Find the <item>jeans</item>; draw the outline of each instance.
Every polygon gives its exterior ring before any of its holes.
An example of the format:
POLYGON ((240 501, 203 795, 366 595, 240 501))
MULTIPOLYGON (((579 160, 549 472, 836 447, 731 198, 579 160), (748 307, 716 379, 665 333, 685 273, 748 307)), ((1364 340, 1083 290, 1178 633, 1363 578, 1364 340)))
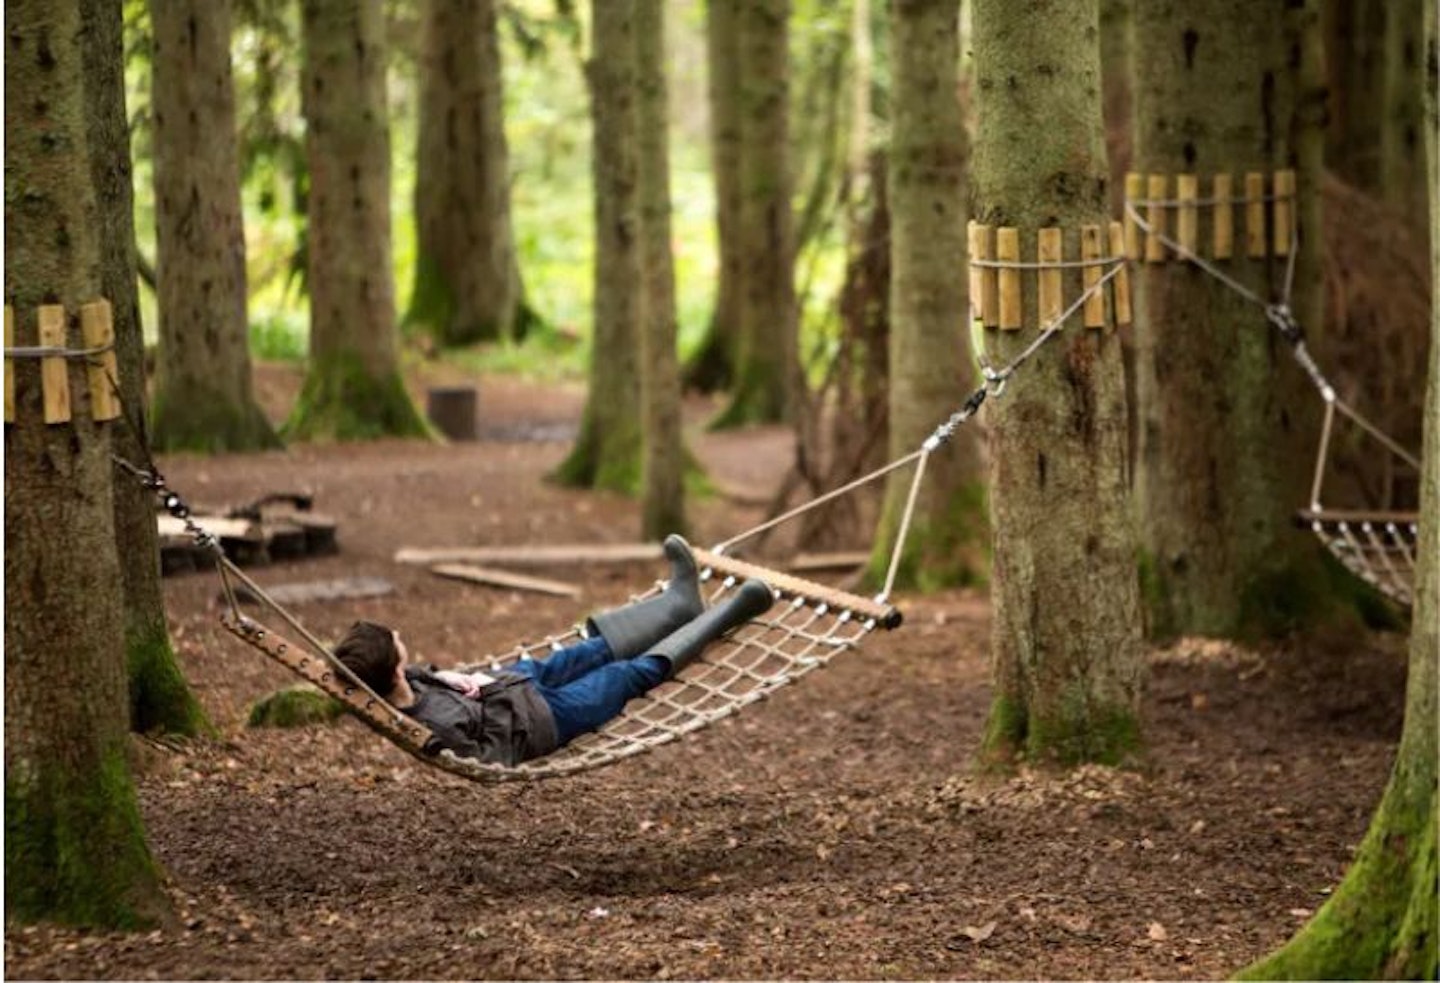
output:
POLYGON ((627 702, 663 682, 669 672, 669 661, 657 656, 644 656, 617 662, 604 638, 596 637, 562 649, 542 659, 520 661, 506 668, 529 676, 552 712, 560 745, 565 745, 579 735, 595 730, 620 714, 627 702))

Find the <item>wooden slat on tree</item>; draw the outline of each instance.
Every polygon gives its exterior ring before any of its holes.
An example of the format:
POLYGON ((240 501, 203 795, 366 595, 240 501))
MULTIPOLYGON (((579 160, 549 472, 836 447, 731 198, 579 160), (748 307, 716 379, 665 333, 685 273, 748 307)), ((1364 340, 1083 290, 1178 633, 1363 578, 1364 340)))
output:
MULTIPOLYGON (((7 355, 4 360, 4 421, 8 423, 15 420, 15 388, 13 360, 7 355)), ((4 310, 3 341, 7 351, 14 346, 14 321, 13 308, 9 305, 5 305, 4 310)))
MULTIPOLYGON (((1004 330, 1015 330, 1021 328, 1023 316, 1021 276, 1019 268, 1000 268, 999 273, 999 327, 1004 330)), ((1000 227, 996 233, 996 259, 1001 262, 1018 263, 1021 259, 1019 229, 1012 227, 1000 227)))
MULTIPOLYGON (((1129 273, 1127 263, 1121 263, 1118 272, 1111 282, 1114 314, 1117 325, 1128 325, 1132 323, 1129 273)), ((1110 247, 1112 256, 1121 256, 1125 246, 1124 235, 1120 222, 1112 222, 1110 226, 1110 247)))
POLYGON ((1198 241, 1198 177, 1193 174, 1181 174, 1176 176, 1176 199, 1178 203, 1176 226, 1176 239, 1181 246, 1191 254, 1196 254, 1198 241))
MULTIPOLYGON (((1141 232, 1138 224, 1127 207, 1124 217, 1124 248, 1123 253, 1130 261, 1138 261, 1143 257, 1141 232)), ((1137 202, 1144 197, 1145 190, 1145 179, 1143 175, 1135 172, 1129 172, 1125 178, 1125 198, 1127 202, 1137 202)))
MULTIPOLYGON (((1102 278, 1102 269, 1096 262, 1102 258, 1102 245, 1101 228, 1097 225, 1084 225, 1081 229, 1081 257, 1088 264, 1082 268, 1082 288, 1088 292, 1093 290, 1102 278)), ((1087 328, 1103 328, 1106 322, 1105 315, 1105 299, 1103 290, 1097 290, 1086 299, 1083 307, 1083 323, 1087 328)))
MULTIPOLYGON (((1037 297, 1039 310, 1039 324, 1042 329, 1057 321, 1064 310, 1063 281, 1062 270, 1057 268, 1039 268, 1037 297)), ((1052 263, 1059 264, 1063 259, 1063 233, 1059 227, 1045 227, 1038 230, 1037 239, 1037 257, 1040 264, 1052 263)))
POLYGON ((1146 220, 1150 227, 1145 243, 1145 261, 1150 262, 1163 262, 1166 258, 1166 251, 1160 236, 1166 233, 1166 215, 1165 206, 1161 203, 1166 197, 1168 186, 1168 177, 1162 174, 1152 174, 1148 176, 1147 196, 1151 203, 1147 209, 1146 220))
MULTIPOLYGON (((63 356, 41 358, 43 405, 43 419, 48 424, 67 422, 71 419, 71 413, 67 362, 63 356)), ((60 305, 41 305, 38 311, 38 336, 40 347, 66 348, 67 319, 64 307, 60 305)))
POLYGON ((577 545, 458 547, 425 549, 421 548, 403 548, 394 555, 395 562, 422 565, 453 562, 462 563, 518 565, 598 564, 658 561, 662 556, 661 545, 652 543, 633 544, 581 544, 577 545))
POLYGON ((97 421, 113 420, 120 415, 121 409, 117 392, 118 374, 116 353, 113 349, 114 335, 112 312, 110 302, 102 299, 82 306, 80 312, 82 333, 86 348, 105 348, 109 349, 88 358, 87 373, 92 418, 97 421))
POLYGON ((1246 228, 1247 254, 1249 258, 1263 258, 1266 254, 1267 242, 1265 216, 1266 212, 1264 197, 1265 193, 1265 177, 1263 173, 1251 172, 1245 175, 1246 228))
POLYGON ((582 592, 579 587, 564 582, 519 574, 494 568, 483 567, 467 564, 454 563, 450 564, 438 564, 430 567, 430 572, 443 577, 462 580, 483 585, 535 592, 555 596, 578 598, 582 592))
POLYGON ((1212 254, 1215 259, 1227 259, 1233 256, 1234 222, 1233 179, 1229 173, 1215 175, 1213 181, 1213 196, 1215 203, 1212 209, 1213 217, 1212 231, 1213 235, 1212 254))
POLYGON ((1296 183, 1296 172, 1288 169, 1277 171, 1274 176, 1274 206, 1273 251, 1276 256, 1289 256, 1293 232, 1293 210, 1295 205, 1296 183))
MULTIPOLYGON (((982 319, 987 328, 997 328, 999 324, 999 298, 998 271, 992 267, 983 266, 979 268, 980 288, 978 295, 982 319)), ((989 261, 994 259, 993 230, 989 225, 976 225, 976 248, 972 255, 976 258, 989 261)))

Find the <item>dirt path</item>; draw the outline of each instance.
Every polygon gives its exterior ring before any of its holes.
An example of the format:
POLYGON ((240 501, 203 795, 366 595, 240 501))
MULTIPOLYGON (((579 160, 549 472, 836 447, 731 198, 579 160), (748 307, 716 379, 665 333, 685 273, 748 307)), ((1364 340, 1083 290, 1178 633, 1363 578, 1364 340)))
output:
MULTIPOLYGON (((759 708, 655 754, 591 775, 523 788, 471 786, 429 770, 352 723, 285 733, 244 731, 247 703, 290 679, 219 632, 214 578, 190 574, 166 582, 173 630, 184 668, 225 739, 144 755, 140 794, 152 847, 171 875, 180 923, 147 935, 90 934, 44 927, 6 930, 6 975, 12 978, 698 978, 1220 978, 1284 940, 1323 899, 1358 843, 1386 775, 1402 715, 1403 639, 1264 653, 1198 643, 1155 653, 1145 716, 1151 751, 1145 768, 981 782, 969 772, 987 709, 988 602, 973 591, 903 599, 908 624, 759 708)), ((236 501, 271 490, 306 488, 341 522, 342 555, 256 571, 265 584, 354 575, 386 576, 398 586, 394 597, 297 609, 310 627, 333 636, 358 616, 402 625, 412 651, 446 665, 567 624, 659 575, 643 567, 548 571, 583 587, 581 603, 453 584, 390 561, 399 546, 634 541, 639 529, 631 502, 557 489, 541 480, 567 450, 562 438, 580 409, 579 393, 487 379, 482 397, 489 440, 450 448, 403 442, 164 463, 172 483, 198 501, 236 501)), ((789 460, 785 434, 764 431, 695 438, 699 455, 728 482, 772 488, 789 460)), ((697 509, 695 541, 709 543, 759 517, 759 510, 716 498, 697 509)), ((262 387, 278 403, 289 390, 283 374, 262 387)))

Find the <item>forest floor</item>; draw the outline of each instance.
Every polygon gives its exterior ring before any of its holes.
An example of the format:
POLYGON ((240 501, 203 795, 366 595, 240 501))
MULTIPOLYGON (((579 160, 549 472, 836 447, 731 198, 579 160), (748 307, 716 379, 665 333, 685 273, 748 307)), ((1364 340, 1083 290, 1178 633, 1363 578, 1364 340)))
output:
MULTIPOLYGON (((990 607, 983 591, 900 598, 907 624, 757 708, 652 754, 584 776, 520 787, 471 785, 426 767, 350 721, 291 731, 244 729, 249 703, 293 679, 222 633, 214 577, 189 573, 165 582, 173 635, 184 670, 222 736, 174 747, 137 742, 138 791, 151 846, 167 872, 177 920, 148 934, 6 926, 4 975, 13 978, 1222 978, 1286 940, 1325 899, 1351 857, 1384 784, 1403 717, 1404 639, 1396 634, 1288 644, 1261 651, 1192 640, 1152 651, 1144 717, 1149 752, 1137 768, 979 777, 972 765, 987 711, 990 607)), ((385 576, 398 587, 388 598, 300 605, 296 613, 322 636, 334 637, 357 617, 397 624, 418 656, 447 666, 565 626, 660 577, 649 564, 540 570, 583 587, 580 602, 450 582, 392 560, 401 546, 626 542, 640 538, 636 506, 617 496, 561 490, 542 479, 564 456, 584 399, 578 388, 482 380, 483 440, 451 446, 396 442, 161 462, 173 485, 198 503, 237 503, 266 492, 306 488, 340 524, 341 554, 253 570, 264 585, 359 575, 385 576)), ((775 428, 705 435, 699 404, 690 409, 692 445, 708 469, 730 485, 773 489, 791 462, 788 436, 775 428)), ((696 505, 694 542, 708 544, 759 519, 764 510, 717 496, 696 505)), ((265 366, 260 394, 278 416, 295 394, 294 370, 265 366)))

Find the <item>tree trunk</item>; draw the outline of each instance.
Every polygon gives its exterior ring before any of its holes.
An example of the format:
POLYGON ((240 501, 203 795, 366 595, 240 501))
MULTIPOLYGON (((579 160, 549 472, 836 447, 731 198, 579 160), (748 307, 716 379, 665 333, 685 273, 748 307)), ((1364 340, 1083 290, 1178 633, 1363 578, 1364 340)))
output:
POLYGON ((1380 154, 1386 68, 1384 54, 1386 9, 1394 0, 1328 0, 1324 5, 1324 40, 1327 88, 1329 93, 1325 147, 1325 166, 1349 183, 1373 195, 1380 191, 1380 154))
MULTIPOLYGON (((136 464, 149 459, 145 430, 146 406, 144 347, 138 295, 131 158, 123 72, 123 27, 121 6, 108 0, 81 0, 82 19, 89 29, 84 33, 88 138, 91 172, 101 224, 102 294, 112 304, 122 408, 128 422, 111 431, 114 452, 136 464)), ((180 672, 169 639, 161 586, 154 495, 128 475, 116 470, 114 488, 114 525, 125 603, 125 636, 130 697, 131 729, 193 735, 209 728, 208 722, 180 672)))
POLYGON ((391 250, 390 175, 384 10, 382 0, 303 0, 303 103, 307 123, 306 146, 310 174, 308 272, 311 305, 310 358, 303 389, 287 427, 291 434, 304 439, 355 440, 389 435, 422 436, 430 433, 405 389, 399 372, 391 250))
MULTIPOLYGON (((115 547, 110 432, 115 424, 93 422, 82 361, 68 361, 72 421, 48 425, 43 422, 39 364, 23 359, 15 366, 16 420, 5 427, 5 742, 5 899, 7 920, 45 919, 86 925, 132 927, 150 922, 168 909, 149 853, 126 760, 127 712, 121 574, 115 547)), ((63 303, 67 315, 66 344, 81 348, 78 308, 101 297, 102 225, 92 181, 85 89, 86 46, 80 0, 15 0, 6 7, 5 110, 5 293, 14 310, 17 345, 37 345, 38 306, 63 303)))
POLYGON ((158 449, 218 452, 280 446, 274 432, 253 398, 248 340, 247 294, 234 91, 230 60, 230 0, 150 0, 154 50, 152 61, 152 109, 160 345, 154 408, 153 440, 158 449))
POLYGON ((1131 82, 1133 67, 1131 49, 1133 4, 1144 0, 1101 0, 1101 50, 1103 101, 1107 150, 1110 167, 1111 185, 1110 203, 1113 214, 1120 214, 1123 206, 1123 177, 1130 167, 1132 157, 1133 105, 1131 82))
MULTIPOLYGON (((889 408, 891 457, 898 457, 913 450, 957 408, 974 383, 961 330, 968 301, 967 280, 956 273, 965 267, 965 169, 968 153, 958 97, 958 0, 896 0, 891 6, 891 45, 904 55, 893 62, 890 198, 892 221, 892 257, 889 408)), ((980 450, 974 428, 965 427, 929 460, 897 584, 929 589, 983 578, 987 565, 988 527, 980 450)), ((883 569, 909 489, 909 472, 899 472, 890 482, 872 569, 883 569)))
MULTIPOLYGON (((1426 401, 1420 527, 1404 728, 1390 780, 1354 862, 1339 887, 1311 921, 1284 947, 1240 974, 1249 979, 1436 979, 1440 974, 1440 937, 1437 933, 1437 751, 1437 661, 1440 657, 1440 294, 1436 292, 1432 312, 1428 394, 1426 401)), ((1425 35, 1429 52, 1427 140, 1431 186, 1440 177, 1435 136, 1440 123, 1435 104, 1436 84, 1435 11, 1433 3, 1427 10, 1425 35)), ((1430 202, 1433 284, 1440 287, 1440 202, 1430 202)))
POLYGON ((741 20, 735 3, 708 3, 706 16, 712 168, 716 189, 716 215, 719 261, 715 307, 706 334, 685 372, 685 384, 706 393, 727 388, 733 382, 740 332, 740 301, 746 269, 740 239, 741 118, 742 114, 739 32, 741 20))
MULTIPOLYGON (((1138 484, 1144 533, 1146 601, 1154 634, 1194 633, 1223 636, 1288 631, 1331 604, 1335 587, 1311 538, 1296 535, 1291 517, 1310 475, 1319 404, 1307 379, 1292 365, 1289 350, 1269 326, 1262 311, 1213 278, 1180 261, 1137 266, 1137 392, 1140 419, 1138 484)), ((1229 173, 1240 189, 1246 172, 1294 167, 1319 146, 1305 131, 1302 77, 1291 70, 1291 54, 1307 10, 1290 11, 1284 0, 1159 0, 1136 5, 1136 164, 1139 171, 1167 175, 1229 173)), ((1319 326, 1318 212, 1314 207, 1314 171, 1303 172, 1303 193, 1297 206, 1303 243, 1291 305, 1302 324, 1319 326)), ((1263 296, 1280 296, 1287 271, 1284 258, 1245 259, 1242 246, 1224 265, 1226 272, 1263 296)))
POLYGON ((1384 98, 1380 146, 1380 185, 1383 198, 1414 223, 1417 229, 1424 229, 1431 183, 1427 184, 1424 137, 1424 91, 1423 40, 1424 0, 1396 0, 1387 5, 1384 44, 1384 98))
POLYGON ((588 397, 576 445, 556 473, 557 480, 572 486, 602 488, 634 494, 640 487, 643 448, 639 369, 644 289, 638 192, 639 170, 636 97, 635 0, 594 0, 593 52, 587 68, 592 99, 596 212, 595 315, 588 397))
POLYGON ((644 283, 641 324, 643 457, 642 468, 642 531, 649 538, 659 539, 670 533, 685 531, 684 479, 686 459, 682 437, 681 392, 677 353, 677 321, 674 262, 671 247, 671 207, 668 148, 668 101, 665 71, 665 0, 637 0, 635 17, 640 245, 644 283))
POLYGON ((740 247, 746 268, 744 291, 739 299, 741 328, 736 364, 736 383, 731 402, 712 425, 722 427, 791 419, 798 388, 797 317, 793 279, 794 252, 788 157, 788 36, 789 0, 744 0, 739 10, 742 108, 741 127, 740 247))
POLYGON ((406 321, 423 325, 444 345, 464 345, 479 341, 520 338, 527 323, 511 220, 508 150, 503 121, 503 81, 495 0, 429 0, 424 9, 424 59, 421 72, 417 172, 415 195, 418 252, 414 286, 406 321))
MULTIPOLYGON (((1001 399, 990 401, 994 625, 992 639, 996 691, 985 740, 987 753, 1002 759, 1017 751, 1034 760, 1115 762, 1138 745, 1142 671, 1136 555, 1127 494, 1126 402, 1119 341, 1112 329, 1083 329, 1076 321, 1025 364, 1001 399)), ((973 169, 977 220, 987 225, 1019 227, 1024 258, 1034 260, 1038 226, 1060 226, 1068 239, 1067 255, 1078 255, 1079 227, 1108 220, 1098 36, 1098 0, 1054 0, 1041 11, 1002 0, 976 0, 972 21, 979 115, 973 169)), ((992 361, 1005 365, 1035 338, 1037 328, 1035 279, 1024 275, 1027 322, 1020 330, 989 334, 992 361)), ((1065 276, 1067 297, 1078 296, 1079 276, 1065 276)))

